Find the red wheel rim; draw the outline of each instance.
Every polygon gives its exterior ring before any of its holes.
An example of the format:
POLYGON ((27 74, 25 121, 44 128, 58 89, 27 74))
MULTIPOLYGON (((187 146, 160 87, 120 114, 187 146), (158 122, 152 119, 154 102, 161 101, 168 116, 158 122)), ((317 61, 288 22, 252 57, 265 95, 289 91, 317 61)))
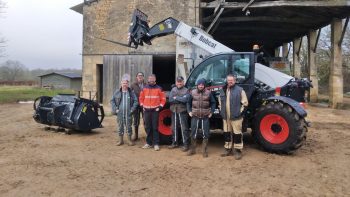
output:
POLYGON ((161 134, 166 135, 172 135, 171 124, 171 116, 172 112, 168 109, 164 109, 166 110, 162 110, 159 114, 159 123, 158 130, 161 134))
POLYGON ((289 134, 289 127, 287 122, 282 116, 275 114, 270 114, 268 115, 267 115, 261 120, 260 125, 260 129, 261 133, 264 138, 264 139, 273 144, 280 144, 284 142, 288 138, 289 134))

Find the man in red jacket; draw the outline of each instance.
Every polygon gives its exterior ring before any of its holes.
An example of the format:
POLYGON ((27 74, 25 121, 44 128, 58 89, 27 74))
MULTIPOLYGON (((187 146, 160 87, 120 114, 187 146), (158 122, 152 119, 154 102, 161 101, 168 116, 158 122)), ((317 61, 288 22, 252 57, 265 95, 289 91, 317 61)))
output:
POLYGON ((166 100, 165 95, 161 87, 156 84, 156 76, 153 74, 148 77, 148 85, 145 86, 141 92, 139 99, 140 105, 143 109, 144 113, 145 128, 147 136, 146 139, 146 144, 142 148, 146 149, 151 148, 154 144, 154 150, 159 151, 159 141, 158 122, 159 114, 160 110, 164 107, 166 100))

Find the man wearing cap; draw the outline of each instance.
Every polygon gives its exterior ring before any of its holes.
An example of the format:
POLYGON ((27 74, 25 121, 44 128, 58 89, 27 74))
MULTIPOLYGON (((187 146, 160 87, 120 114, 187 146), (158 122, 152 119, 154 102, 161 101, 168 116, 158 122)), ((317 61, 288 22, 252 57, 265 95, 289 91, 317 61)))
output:
MULTIPOLYGON (((140 93, 145 85, 144 78, 144 73, 142 72, 138 72, 136 76, 136 82, 131 85, 131 88, 135 93, 137 97, 137 99, 139 99, 140 93)), ((135 141, 138 140, 138 134, 140 121, 140 117, 142 113, 142 109, 139 104, 133 114, 134 123, 133 121, 134 129, 134 136, 133 140, 135 141)))
POLYGON ((188 156, 195 154, 196 144, 196 139, 199 133, 198 132, 199 128, 201 128, 203 138, 202 151, 203 157, 208 157, 207 147, 208 143, 210 125, 209 124, 209 119, 212 115, 215 109, 216 102, 214 97, 210 90, 205 89, 205 79, 199 79, 196 84, 197 88, 191 91, 188 103, 187 104, 187 110, 190 116, 192 117, 191 122, 191 145, 190 149, 187 153, 188 156))
POLYGON ((155 152, 160 150, 159 145, 159 140, 158 123, 159 113, 164 106, 166 102, 166 97, 161 87, 156 84, 156 76, 153 74, 148 77, 148 84, 143 89, 140 94, 139 102, 141 107, 143 107, 144 114, 145 128, 147 136, 146 139, 146 144, 141 148, 147 149, 151 148, 153 144, 155 152))
POLYGON ((182 150, 185 152, 189 150, 189 144, 188 139, 189 141, 188 120, 188 115, 186 107, 187 102, 189 97, 188 90, 184 85, 184 77, 180 76, 176 78, 176 87, 173 87, 169 95, 170 110, 172 111, 172 132, 173 130, 172 139, 172 143, 170 147, 169 145, 169 149, 172 149, 178 147, 180 139, 180 135, 181 136, 183 144, 183 146, 182 150))
POLYGON ((138 105, 138 100, 134 92, 129 87, 129 80, 130 76, 126 74, 122 76, 121 86, 119 89, 115 91, 110 102, 112 107, 112 114, 117 115, 118 126, 119 142, 116 144, 119 146, 123 144, 124 144, 123 138, 124 134, 124 130, 126 130, 128 134, 128 145, 132 146, 135 143, 131 140, 132 130, 131 126, 132 124, 132 120, 131 115, 136 109, 138 105))
POLYGON ((241 151, 243 147, 242 120, 243 122, 242 113, 244 108, 248 106, 248 102, 246 94, 244 90, 240 86, 236 85, 236 77, 233 75, 228 75, 226 79, 227 79, 227 84, 220 91, 220 112, 225 124, 224 123, 224 127, 225 146, 224 144, 225 152, 220 156, 228 156, 232 154, 232 141, 233 143, 233 153, 236 160, 241 159, 242 155, 241 151))

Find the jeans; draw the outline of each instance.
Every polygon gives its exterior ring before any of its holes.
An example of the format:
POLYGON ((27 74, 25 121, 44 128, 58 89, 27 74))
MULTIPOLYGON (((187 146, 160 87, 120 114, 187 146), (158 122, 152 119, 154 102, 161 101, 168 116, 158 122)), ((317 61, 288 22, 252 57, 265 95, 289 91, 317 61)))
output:
POLYGON ((197 136, 200 135, 199 130, 200 127, 202 131, 201 132, 203 139, 208 139, 209 137, 209 131, 210 127, 209 123, 209 119, 208 117, 204 118, 200 118, 193 116, 191 120, 191 136, 193 139, 197 139, 197 136))

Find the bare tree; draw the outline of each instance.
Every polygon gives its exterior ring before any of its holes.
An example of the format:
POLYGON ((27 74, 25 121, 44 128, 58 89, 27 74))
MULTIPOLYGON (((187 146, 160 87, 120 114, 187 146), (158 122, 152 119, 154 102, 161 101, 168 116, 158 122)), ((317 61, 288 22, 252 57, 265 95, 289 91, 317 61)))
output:
POLYGON ((21 79, 27 70, 27 69, 21 62, 12 60, 9 60, 1 64, 0 69, 0 79, 6 81, 15 81, 21 79))
MULTIPOLYGON (((5 46, 6 41, 5 38, 4 39, 1 35, 1 31, 0 33, 0 57, 3 57, 4 56, 5 46)), ((4 8, 5 10, 6 6, 5 2, 4 2, 1 0, 0 1, 0 17, 4 12, 4 8)))

